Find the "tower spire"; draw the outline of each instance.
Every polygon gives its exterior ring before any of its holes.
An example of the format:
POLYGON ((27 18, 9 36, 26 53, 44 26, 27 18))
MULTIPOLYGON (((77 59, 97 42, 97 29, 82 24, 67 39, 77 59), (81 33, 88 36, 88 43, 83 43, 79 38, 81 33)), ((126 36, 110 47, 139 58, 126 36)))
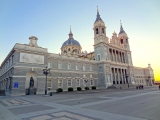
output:
POLYGON ((121 19, 120 21, 120 30, 119 34, 124 33, 126 32, 123 30, 121 19))
POLYGON ((73 38, 73 35, 71 29, 71 25, 70 28, 69 38, 73 38))
POLYGON ((98 6, 97 7, 97 17, 95 22, 99 20, 103 21, 102 20, 100 16, 98 6))

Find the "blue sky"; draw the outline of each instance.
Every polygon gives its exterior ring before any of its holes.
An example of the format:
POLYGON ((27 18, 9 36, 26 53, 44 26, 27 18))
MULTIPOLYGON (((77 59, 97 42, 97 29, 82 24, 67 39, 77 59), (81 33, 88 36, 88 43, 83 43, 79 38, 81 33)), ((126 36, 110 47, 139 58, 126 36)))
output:
POLYGON ((113 1, 105 0, 24 0, 1 0, 0 3, 0 63, 1 63, 16 43, 22 43, 29 44, 29 36, 35 35, 34 36, 38 37, 38 45, 45 48, 48 48, 48 51, 54 53, 60 53, 60 48, 64 41, 68 39, 68 35, 70 26, 72 26, 73 37, 80 42, 83 51, 87 50, 88 52, 93 51, 94 38, 93 31, 93 24, 96 18, 96 8, 98 4, 100 14, 107 28, 106 31, 107 37, 111 38, 113 32, 118 33, 120 28, 120 20, 122 21, 123 27, 127 34, 128 34, 130 46, 132 52, 133 64, 140 67, 147 67, 148 63, 150 63, 154 70, 156 77, 156 79, 160 79, 158 76, 160 69, 160 38, 159 34, 160 30, 160 0, 122 0, 111 0, 113 1))

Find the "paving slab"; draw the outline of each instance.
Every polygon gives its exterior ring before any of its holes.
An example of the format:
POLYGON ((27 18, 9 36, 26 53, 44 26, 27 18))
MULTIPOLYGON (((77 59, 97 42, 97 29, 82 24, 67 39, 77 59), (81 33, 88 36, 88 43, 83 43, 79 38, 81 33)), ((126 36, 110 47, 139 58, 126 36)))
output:
POLYGON ((97 98, 93 97, 95 98, 85 98, 77 100, 73 100, 61 102, 55 102, 59 104, 60 104, 73 106, 79 104, 89 103, 99 101, 112 99, 110 98, 97 98))
POLYGON ((45 110, 52 109, 54 108, 52 107, 50 107, 42 105, 32 105, 34 106, 29 106, 14 108, 10 108, 9 110, 16 115, 20 114, 24 114, 32 112, 45 110))

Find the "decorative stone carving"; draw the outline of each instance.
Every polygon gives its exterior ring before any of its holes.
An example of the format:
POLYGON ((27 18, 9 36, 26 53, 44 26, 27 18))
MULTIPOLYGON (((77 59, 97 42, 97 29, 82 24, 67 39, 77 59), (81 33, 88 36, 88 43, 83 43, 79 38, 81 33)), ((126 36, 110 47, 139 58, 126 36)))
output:
POLYGON ((106 74, 109 74, 110 72, 110 68, 108 67, 106 67, 106 74))
POLYGON ((25 53, 20 53, 20 62, 30 63, 43 64, 44 64, 44 56, 40 55, 31 54, 25 53))
POLYGON ((30 79, 30 88, 34 87, 34 80, 32 76, 30 79))
POLYGON ((30 36, 29 38, 30 42, 29 45, 33 47, 38 47, 37 42, 38 38, 34 36, 30 36))

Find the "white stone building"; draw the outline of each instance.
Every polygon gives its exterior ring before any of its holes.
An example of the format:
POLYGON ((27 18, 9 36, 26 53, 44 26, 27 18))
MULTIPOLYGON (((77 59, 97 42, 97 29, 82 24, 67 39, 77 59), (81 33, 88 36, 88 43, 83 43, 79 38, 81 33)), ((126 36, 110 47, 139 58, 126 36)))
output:
POLYGON ((142 68, 133 66, 132 59, 131 51, 130 50, 129 39, 121 24, 119 34, 114 32, 110 40, 106 35, 106 27, 104 22, 101 18, 98 9, 97 12, 97 16, 93 26, 94 36, 94 51, 89 53, 82 51, 82 47, 79 42, 74 39, 72 32, 70 29, 69 38, 61 45, 61 54, 49 53, 46 48, 41 47, 37 45, 38 38, 34 36, 29 37, 30 43, 28 44, 22 44, 16 43, 2 63, 0 67, 0 90, 5 90, 5 94, 27 94, 30 87, 31 76, 34 82, 33 88, 35 89, 35 94, 44 94, 45 88, 46 78, 42 71, 46 65, 50 68, 50 73, 47 78, 47 85, 48 91, 56 91, 57 88, 62 88, 67 91, 68 87, 72 87, 76 90, 78 86, 84 89, 87 85, 88 87, 95 86, 98 88, 107 88, 113 85, 117 87, 125 87, 129 85, 131 86, 137 84, 150 85, 154 85, 154 77, 153 70, 149 64, 147 68, 142 68))

